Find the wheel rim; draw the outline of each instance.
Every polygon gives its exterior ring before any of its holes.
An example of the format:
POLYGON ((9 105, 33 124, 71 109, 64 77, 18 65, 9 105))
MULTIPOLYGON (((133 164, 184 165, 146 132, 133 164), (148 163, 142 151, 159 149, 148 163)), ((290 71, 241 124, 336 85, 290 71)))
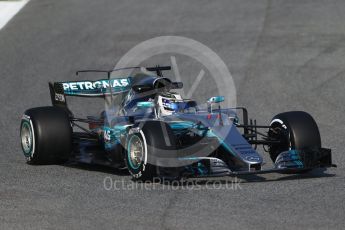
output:
POLYGON ((33 138, 31 126, 28 122, 26 122, 26 121, 22 123, 21 132, 20 131, 21 137, 21 145, 24 152, 25 156, 29 157, 31 154, 33 142, 33 138))
POLYGON ((271 126, 271 131, 269 131, 269 135, 271 138, 280 140, 282 142, 279 144, 272 144, 270 147, 270 155, 273 162, 275 162, 276 158, 281 152, 289 150, 291 145, 290 143, 290 139, 289 137, 290 135, 287 129, 284 129, 280 123, 272 123, 271 126), (274 134, 272 131, 273 129, 275 132, 274 134))
POLYGON ((133 169, 137 169, 141 166, 144 156, 144 146, 142 140, 137 135, 133 135, 130 139, 128 145, 128 160, 130 165, 133 169))

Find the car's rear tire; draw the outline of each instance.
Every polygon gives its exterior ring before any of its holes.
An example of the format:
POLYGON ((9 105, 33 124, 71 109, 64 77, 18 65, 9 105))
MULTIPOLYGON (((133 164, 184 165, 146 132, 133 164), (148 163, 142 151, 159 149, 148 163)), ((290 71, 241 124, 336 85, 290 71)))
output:
POLYGON ((143 181, 152 181, 157 174, 157 165, 155 161, 156 158, 153 156, 158 156, 162 151, 167 150, 173 150, 176 145, 175 141, 173 137, 173 133, 169 125, 163 122, 157 121, 146 121, 134 127, 130 130, 127 138, 126 147, 125 162, 128 169, 133 178, 133 179, 143 181), (137 148, 143 152, 139 154, 141 157, 136 158, 140 160, 134 160, 133 153, 133 145, 134 147, 136 142, 137 144, 136 150, 137 148), (167 138, 169 139, 169 143, 166 143, 167 138))
POLYGON ((50 107, 39 107, 26 110, 22 118, 20 130, 21 144, 24 155, 26 158, 28 164, 57 164, 62 163, 68 160, 72 149, 72 128, 70 122, 68 113, 61 108, 48 106, 50 107))
POLYGON ((321 139, 318 127, 315 121, 310 114, 302 111, 292 111, 278 114, 272 119, 269 130, 268 135, 271 138, 280 140, 282 142, 279 144, 274 144, 269 147, 269 153, 272 160, 274 162, 279 154, 284 151, 287 151, 293 149, 299 150, 321 148, 321 139))

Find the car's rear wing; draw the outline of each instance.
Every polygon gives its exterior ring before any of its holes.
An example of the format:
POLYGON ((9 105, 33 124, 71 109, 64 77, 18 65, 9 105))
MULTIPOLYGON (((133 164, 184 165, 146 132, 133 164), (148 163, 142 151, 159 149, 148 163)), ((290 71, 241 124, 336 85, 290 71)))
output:
POLYGON ((130 88, 130 78, 119 78, 117 79, 104 79, 93 81, 81 81, 63 82, 59 82, 56 84, 62 84, 58 87, 61 88, 62 86, 63 94, 69 96, 77 96, 98 97, 102 97, 106 95, 116 94, 128 91, 130 88))
POLYGON ((105 97, 105 96, 117 94, 129 91, 132 87, 131 82, 131 77, 123 78, 111 78, 111 74, 116 71, 130 69, 139 69, 144 68, 148 71, 152 71, 156 73, 158 77, 163 77, 162 71, 171 70, 171 66, 158 66, 154 67, 127 67, 118 69, 108 70, 85 70, 77 71, 76 74, 90 72, 107 73, 107 79, 103 79, 92 81, 88 80, 82 81, 73 81, 59 82, 49 83, 50 90, 52 103, 55 106, 59 105, 60 106, 67 107, 66 102, 66 96, 93 97, 105 97))
POLYGON ((51 96, 52 103, 54 106, 58 105, 66 107, 66 96, 92 97, 104 97, 108 95, 113 95, 121 93, 126 92, 131 89, 130 78, 118 78, 116 79, 102 79, 94 81, 77 81, 61 82, 49 83, 50 92, 51 96))

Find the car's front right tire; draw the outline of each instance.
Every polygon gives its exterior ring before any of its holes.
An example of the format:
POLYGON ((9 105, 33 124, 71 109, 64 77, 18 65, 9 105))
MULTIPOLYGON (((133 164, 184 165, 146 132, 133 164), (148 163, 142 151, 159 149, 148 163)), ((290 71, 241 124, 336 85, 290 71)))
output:
POLYGON ((143 181, 147 180, 151 180, 156 174, 156 166, 148 162, 148 154, 147 141, 145 135, 141 129, 140 131, 130 134, 127 138, 126 148, 125 161, 128 170, 134 179, 143 181))
POLYGON ((135 126, 129 130, 126 143, 125 162, 129 172, 135 180, 145 181, 149 181, 153 180, 155 176, 164 177, 177 173, 174 168, 168 167, 169 175, 163 175, 162 170, 166 168, 164 167, 156 161, 160 159, 160 157, 175 153, 176 145, 172 129, 170 127, 167 123, 160 121, 149 121, 145 121, 135 126))

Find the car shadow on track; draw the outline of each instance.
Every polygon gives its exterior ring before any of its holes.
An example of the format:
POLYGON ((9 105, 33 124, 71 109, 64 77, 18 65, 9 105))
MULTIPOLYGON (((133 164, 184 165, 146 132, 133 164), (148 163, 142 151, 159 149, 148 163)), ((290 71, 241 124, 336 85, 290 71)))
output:
POLYGON ((320 168, 319 169, 315 169, 309 172, 304 173, 300 174, 274 174, 278 176, 272 178, 268 178, 263 176, 257 175, 246 175, 236 176, 243 181, 242 182, 242 183, 261 182, 283 181, 290 180, 303 180, 319 178, 328 177, 332 177, 336 176, 336 174, 328 173, 327 174, 326 169, 320 168))
POLYGON ((92 164, 76 162, 69 162, 65 164, 62 166, 66 167, 84 170, 100 172, 115 175, 122 176, 126 176, 130 175, 127 169, 120 169, 108 166, 92 164))
MULTIPOLYGON (((158 183, 170 184, 173 186, 184 186, 186 183, 191 184, 196 184, 201 185, 209 183, 212 181, 215 181, 220 184, 227 184, 230 182, 239 181, 242 183, 253 183, 272 182, 276 181, 299 180, 303 180, 320 178, 327 177, 325 178, 337 176, 334 174, 325 172, 328 169, 320 168, 301 174, 279 174, 275 173, 262 175, 253 175, 255 174, 247 175, 242 175, 223 177, 201 178, 192 178, 184 179, 178 182, 177 180, 158 180, 159 182, 158 183), (274 177, 266 175, 274 175, 274 177)), ((62 165, 66 167, 84 170, 100 172, 114 175, 123 176, 128 176, 130 175, 127 169, 117 169, 112 167, 101 165, 90 164, 77 162, 70 162, 62 165)), ((149 182, 147 183, 153 183, 149 182)))
POLYGON ((221 184, 226 184, 235 180, 239 180, 242 183, 253 183, 272 182, 276 181, 299 180, 303 180, 320 178, 327 177, 332 177, 336 176, 336 174, 328 173, 327 174, 326 169, 320 168, 301 174, 279 174, 275 173, 262 175, 253 175, 255 174, 248 175, 244 175, 230 176, 226 178, 222 177, 216 178, 193 179, 189 179, 189 180, 198 184, 207 184, 210 180, 214 180, 221 184), (270 175, 272 176, 267 176, 270 175))
POLYGON ((270 182, 279 181, 296 180, 300 180, 313 179, 327 177, 333 177, 337 174, 325 173, 326 169, 320 169, 315 169, 309 172, 301 174, 279 174, 275 173, 269 174, 264 174, 267 176, 257 175, 242 175, 223 177, 218 177, 192 178, 184 179, 180 181, 176 180, 162 180, 159 182, 176 187, 183 187, 187 185, 189 186, 194 185, 199 185, 199 186, 212 184, 212 183, 220 185, 226 185, 239 183, 243 184, 248 183, 255 183, 270 182), (266 175, 274 175, 273 178, 266 175))

